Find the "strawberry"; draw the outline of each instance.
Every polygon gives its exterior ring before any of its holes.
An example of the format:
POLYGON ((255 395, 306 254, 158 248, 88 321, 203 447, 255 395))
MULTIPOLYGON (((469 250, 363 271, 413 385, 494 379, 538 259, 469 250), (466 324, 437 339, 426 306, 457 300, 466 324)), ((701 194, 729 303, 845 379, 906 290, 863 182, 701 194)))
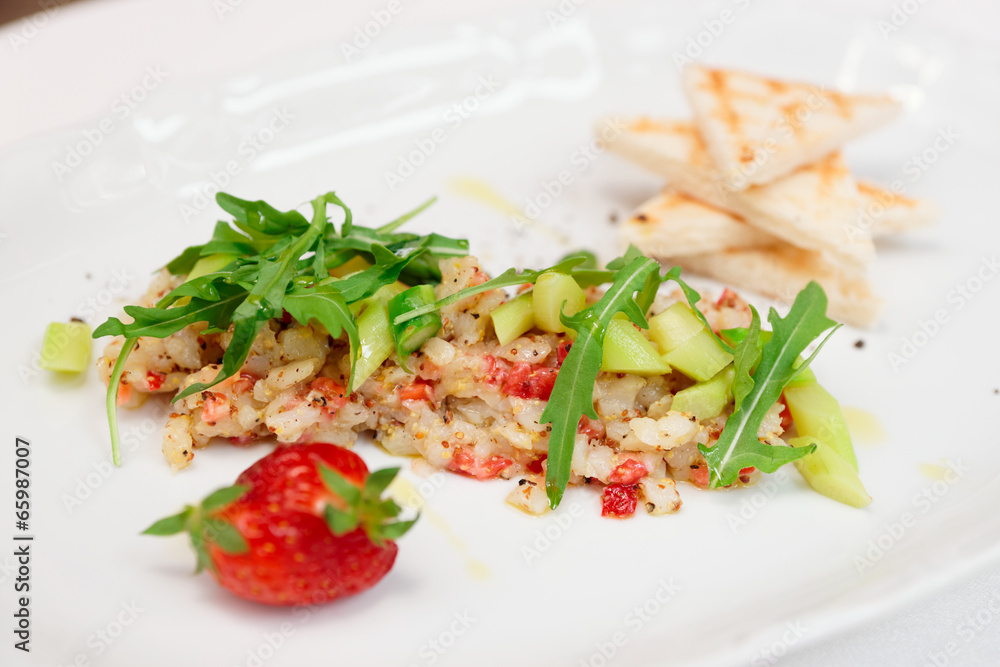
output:
POLYGON ((180 513, 154 523, 145 533, 157 536, 188 532, 198 559, 198 570, 208 569, 219 584, 242 598, 270 605, 285 606, 323 603, 368 589, 384 577, 394 563, 398 547, 393 540, 404 534, 414 521, 395 521, 400 510, 393 501, 380 498, 399 469, 386 469, 369 474, 364 462, 353 452, 330 444, 320 443, 280 447, 243 472, 235 485, 211 493, 199 506, 188 506, 180 513))
POLYGON ((252 489, 263 495, 268 503, 276 503, 282 507, 310 513, 322 516, 324 506, 331 501, 335 503, 335 494, 324 486, 317 467, 322 464, 335 470, 354 486, 363 487, 369 471, 363 460, 354 452, 332 444, 324 443, 314 443, 279 447, 252 465, 238 476, 236 484, 252 489))

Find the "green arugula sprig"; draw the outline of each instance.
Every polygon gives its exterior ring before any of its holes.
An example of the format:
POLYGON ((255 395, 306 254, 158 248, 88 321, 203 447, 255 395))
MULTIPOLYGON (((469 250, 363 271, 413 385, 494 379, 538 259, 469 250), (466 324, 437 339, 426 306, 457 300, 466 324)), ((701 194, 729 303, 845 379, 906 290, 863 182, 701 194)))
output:
POLYGON ((615 272, 613 283, 598 302, 571 316, 561 315, 562 322, 578 334, 557 375, 550 399, 541 416, 541 423, 551 423, 546 478, 546 491, 552 508, 558 507, 571 475, 571 466, 575 440, 580 419, 585 415, 595 420, 599 417, 594 410, 593 389, 602 363, 604 336, 614 315, 622 311, 637 325, 647 329, 646 310, 637 301, 635 295, 646 288, 650 277, 657 283, 660 265, 654 260, 644 257, 635 259, 615 272))
POLYGON ((771 339, 761 345, 760 319, 756 309, 752 311, 752 323, 746 336, 735 351, 733 392, 735 407, 714 447, 698 446, 709 467, 711 488, 716 488, 734 483, 741 469, 752 466, 765 472, 773 472, 783 465, 813 452, 816 446, 796 448, 769 445, 758 440, 758 431, 767 413, 780 397, 786 385, 802 370, 807 367, 839 325, 826 316, 827 298, 821 286, 811 281, 797 296, 788 315, 782 319, 772 307, 768 317, 772 327, 771 339), (832 328, 811 356, 801 365, 797 364, 799 357, 809 344, 832 328))
POLYGON ((117 334, 126 338, 110 377, 107 405, 114 463, 121 464, 116 410, 118 391, 126 361, 140 337, 164 338, 192 324, 205 323, 204 333, 232 332, 232 338, 223 355, 221 369, 211 381, 193 384, 174 396, 174 401, 207 389, 238 373, 249 355, 257 335, 269 320, 287 313, 302 324, 317 321, 335 338, 348 337, 353 363, 360 347, 357 324, 349 306, 374 295, 381 287, 398 281, 413 285, 440 282, 439 258, 468 255, 468 241, 435 234, 420 235, 396 231, 401 225, 433 203, 434 199, 382 227, 372 228, 354 224, 351 211, 332 191, 313 200, 311 221, 297 211, 280 211, 262 201, 246 201, 221 192, 216 198, 220 207, 233 216, 232 222, 217 222, 210 242, 188 248, 165 266, 174 275, 188 275, 201 258, 217 255, 232 255, 235 259, 222 269, 184 282, 161 299, 154 307, 125 306, 125 311, 133 320, 127 324, 112 316, 95 330, 94 338, 117 334), (342 278, 331 277, 330 271, 357 257, 365 259, 371 267, 342 278), (326 215, 329 204, 344 211, 344 220, 339 231, 326 215))

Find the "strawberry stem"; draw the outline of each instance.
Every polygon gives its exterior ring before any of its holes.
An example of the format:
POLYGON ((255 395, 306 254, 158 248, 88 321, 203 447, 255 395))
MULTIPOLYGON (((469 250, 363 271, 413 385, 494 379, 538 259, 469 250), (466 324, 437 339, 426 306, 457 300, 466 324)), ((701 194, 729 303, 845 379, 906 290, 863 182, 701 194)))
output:
POLYGON ((358 529, 364 530, 373 543, 381 546, 385 541, 399 539, 417 520, 394 521, 401 511, 398 505, 391 499, 383 499, 382 495, 399 472, 399 468, 388 468, 369 473, 363 488, 353 484, 335 470, 320 463, 317 470, 326 488, 341 502, 342 507, 327 506, 323 513, 330 531, 339 536, 358 529))

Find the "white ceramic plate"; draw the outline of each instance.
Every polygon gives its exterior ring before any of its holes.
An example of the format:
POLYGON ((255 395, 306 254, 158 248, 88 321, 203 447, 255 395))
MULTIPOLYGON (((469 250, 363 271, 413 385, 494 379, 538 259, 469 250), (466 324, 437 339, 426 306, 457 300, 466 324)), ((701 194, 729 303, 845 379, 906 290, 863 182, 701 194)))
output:
MULTIPOLYGON (((997 558, 1000 449, 990 422, 1000 403, 995 346, 998 230, 987 217, 995 207, 985 180, 998 152, 996 58, 914 22, 885 40, 871 20, 802 14, 792 3, 736 4, 722 40, 699 12, 652 3, 623 3, 616 8, 516 15, 485 23, 388 34, 352 65, 343 66, 338 41, 217 82, 184 89, 165 86, 102 126, 99 119, 67 133, 21 144, 0 156, 0 277, 7 313, 3 466, 12 478, 14 434, 32 442, 34 649, 28 664, 174 665, 179 664, 548 665, 768 663, 773 657, 901 605, 997 558), (95 325, 144 290, 149 271, 208 234, 217 212, 209 197, 218 187, 287 207, 334 188, 365 222, 382 222, 436 193, 442 200, 412 227, 466 236, 489 269, 549 264, 572 246, 594 247, 607 259, 619 250, 610 214, 623 215, 658 187, 656 180, 591 145, 593 120, 608 113, 686 115, 674 61, 692 38, 703 42, 698 59, 857 89, 890 89, 908 101, 908 113, 895 125, 851 146, 848 157, 858 173, 939 201, 945 213, 940 226, 884 245, 873 279, 889 302, 883 322, 874 332, 840 331, 814 366, 824 383, 843 403, 875 415, 885 437, 859 423, 858 454, 865 483, 876 501, 864 512, 838 505, 810 491, 791 469, 750 490, 711 494, 683 486, 684 507, 676 517, 602 521, 596 493, 572 489, 558 513, 530 520, 503 504, 511 482, 479 483, 447 474, 416 482, 427 494, 425 517, 403 541, 395 570, 372 592, 309 612, 266 609, 241 602, 190 571, 193 560, 184 540, 138 537, 146 524, 227 483, 268 448, 209 447, 185 473, 171 476, 158 451, 166 407, 154 403, 122 416, 126 464, 110 469, 102 389, 93 370, 77 381, 51 377, 35 367, 44 325, 76 315, 95 325), (468 193, 488 187, 539 218, 527 228, 468 193), (935 479, 949 461, 961 474, 935 479), (985 70, 964 67, 974 55, 985 70)), ((368 443, 357 448, 372 467, 391 459, 368 443)), ((8 556, 0 573, 7 600, 13 562, 8 556)))

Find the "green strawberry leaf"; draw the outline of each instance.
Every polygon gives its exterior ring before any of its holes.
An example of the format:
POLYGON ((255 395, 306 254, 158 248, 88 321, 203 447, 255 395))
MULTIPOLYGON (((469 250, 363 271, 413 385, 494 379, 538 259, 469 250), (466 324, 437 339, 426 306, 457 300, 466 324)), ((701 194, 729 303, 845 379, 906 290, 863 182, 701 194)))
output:
POLYGON ((365 482, 364 495, 369 498, 377 499, 388 487, 399 471, 398 467, 377 470, 369 475, 365 482))
POLYGON ((188 522, 195 508, 187 506, 182 512, 159 520, 155 522, 141 533, 141 534, 156 536, 166 536, 178 534, 186 530, 188 522))
POLYGON ((401 537, 416 523, 416 519, 406 521, 399 521, 386 524, 382 526, 380 534, 384 539, 393 540, 399 539, 401 537))
POLYGON ((360 522, 358 513, 354 511, 342 511, 337 509, 330 505, 327 505, 324 511, 324 517, 333 535, 342 536, 356 529, 360 522))
POLYGON ((242 485, 235 485, 219 489, 212 493, 203 500, 201 504, 202 510, 207 511, 213 510, 224 506, 236 501, 249 491, 249 487, 242 485))
POLYGON ((330 492, 344 501, 348 507, 355 508, 360 504, 362 496, 361 489, 347 481, 339 472, 321 463, 317 465, 319 473, 324 484, 330 492))
POLYGON ((204 519, 202 534, 205 541, 216 544, 220 549, 229 554, 238 554, 245 553, 249 550, 249 546, 237 528, 230 523, 222 519, 212 517, 204 519))

